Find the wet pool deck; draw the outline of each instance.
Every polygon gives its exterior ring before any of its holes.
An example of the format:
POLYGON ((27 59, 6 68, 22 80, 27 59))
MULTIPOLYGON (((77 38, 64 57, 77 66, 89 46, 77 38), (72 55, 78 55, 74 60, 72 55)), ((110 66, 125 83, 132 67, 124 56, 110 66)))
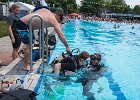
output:
MULTIPOLYGON (((37 71, 41 63, 41 60, 36 61, 36 62, 33 66, 34 71, 32 72, 35 74, 30 74, 28 71, 22 70, 23 62, 23 58, 19 57, 13 61, 7 66, 1 66, 0 69, 0 77, 7 76, 9 77, 6 79, 14 82, 16 80, 15 75, 18 79, 21 75, 22 76, 26 77, 26 80, 23 81, 26 82, 26 89, 33 90, 34 90, 34 89, 36 86, 41 75, 42 74, 37 74, 37 71)), ((9 40, 3 43, 1 42, 0 45, 4 48, 1 48, 2 53, 3 52, 7 50, 8 52, 8 50, 12 50, 10 41, 9 40), (9 44, 5 46, 3 45, 5 45, 4 43, 9 44)), ((51 27, 52 28, 48 28, 48 34, 54 33, 54 29, 51 27)), ((6 39, 2 40, 2 39, 0 40, 3 41, 6 39)), ((8 38, 7 36, 6 38, 8 38)), ((11 54, 11 51, 10 52, 11 54)))

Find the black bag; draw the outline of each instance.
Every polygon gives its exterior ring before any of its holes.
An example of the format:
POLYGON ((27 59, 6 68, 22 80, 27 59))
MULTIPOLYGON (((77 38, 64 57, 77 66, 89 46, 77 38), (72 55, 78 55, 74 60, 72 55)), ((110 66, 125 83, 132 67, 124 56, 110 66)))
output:
POLYGON ((49 35, 48 40, 48 44, 52 46, 56 44, 56 39, 55 35, 49 35))
POLYGON ((6 92, 7 93, 1 93, 0 96, 0 100, 36 100, 36 96, 39 95, 33 91, 25 89, 19 88, 18 90, 6 92))

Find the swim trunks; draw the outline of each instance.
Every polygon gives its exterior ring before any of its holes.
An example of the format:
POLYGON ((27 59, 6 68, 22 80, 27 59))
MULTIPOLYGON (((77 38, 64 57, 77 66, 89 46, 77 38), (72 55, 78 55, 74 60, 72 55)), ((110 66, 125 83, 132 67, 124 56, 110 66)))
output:
MULTIPOLYGON (((29 44, 30 43, 29 36, 30 32, 29 31, 29 26, 28 26, 20 20, 19 19, 16 23, 16 29, 21 39, 21 41, 25 44, 29 44)), ((33 40, 35 39, 34 34, 33 32, 32 36, 33 40)), ((32 40, 32 42, 33 42, 33 41, 32 40)))

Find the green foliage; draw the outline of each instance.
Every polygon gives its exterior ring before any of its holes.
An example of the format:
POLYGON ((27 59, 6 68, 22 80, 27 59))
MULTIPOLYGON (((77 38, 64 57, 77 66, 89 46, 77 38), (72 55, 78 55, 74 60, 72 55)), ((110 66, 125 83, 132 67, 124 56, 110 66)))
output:
POLYGON ((7 36, 8 34, 8 29, 7 22, 5 21, 1 21, 0 19, 0 37, 7 36))
POLYGON ((29 4, 32 4, 32 1, 34 0, 23 0, 21 1, 29 4))
POLYGON ((0 0, 0 2, 4 2, 5 3, 9 1, 7 0, 0 0))
POLYGON ((135 14, 140 14, 140 6, 138 5, 136 5, 133 10, 135 14))
POLYGON ((13 2, 19 1, 24 2, 29 4, 33 4, 32 3, 33 0, 0 0, 0 2, 4 2, 5 3, 9 1, 10 2, 15 1, 13 2))
POLYGON ((82 0, 81 3, 80 12, 85 13, 91 13, 97 15, 99 14, 101 8, 102 9, 107 9, 112 12, 115 13, 131 13, 132 11, 132 9, 126 4, 125 0, 93 0, 95 1, 91 0, 82 0))
POLYGON ((104 0, 93 0, 95 1, 91 0, 82 0, 81 3, 80 12, 87 13, 98 14, 99 9, 102 7, 104 6, 102 4, 106 3, 105 2, 104 0))
POLYGON ((118 13, 122 13, 126 10, 125 9, 127 6, 125 2, 125 0, 112 0, 111 4, 112 6, 113 12, 118 13))
POLYGON ((126 6, 124 10, 124 13, 133 13, 133 10, 129 7, 131 6, 126 6))
POLYGON ((65 14, 68 14, 73 12, 77 12, 77 7, 76 0, 47 0, 47 4, 48 3, 50 7, 54 7, 55 5, 55 8, 62 8, 65 14))

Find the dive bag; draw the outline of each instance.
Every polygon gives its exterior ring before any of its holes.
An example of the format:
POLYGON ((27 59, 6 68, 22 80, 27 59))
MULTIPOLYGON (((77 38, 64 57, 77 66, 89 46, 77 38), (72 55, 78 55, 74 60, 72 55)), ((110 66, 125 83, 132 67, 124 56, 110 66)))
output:
POLYGON ((33 91, 25 89, 19 88, 19 89, 14 91, 10 91, 3 93, 0 94, 0 100, 36 100, 36 96, 39 95, 33 91))

